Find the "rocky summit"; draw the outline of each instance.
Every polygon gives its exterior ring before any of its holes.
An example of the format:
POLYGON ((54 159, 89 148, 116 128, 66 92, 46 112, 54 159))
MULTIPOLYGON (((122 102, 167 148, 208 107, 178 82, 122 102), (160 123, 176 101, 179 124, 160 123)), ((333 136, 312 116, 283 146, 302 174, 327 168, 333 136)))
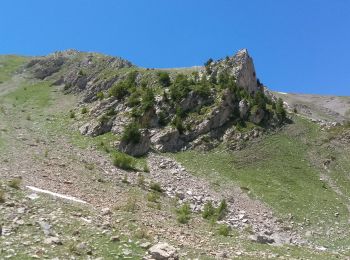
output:
POLYGON ((0 56, 0 259, 160 259, 349 259, 350 255, 350 160, 350 97, 294 94, 272 91, 258 79, 253 60, 245 48, 235 54, 218 60, 209 59, 201 66, 168 69, 142 68, 122 58, 71 50, 57 52, 43 57, 0 56))

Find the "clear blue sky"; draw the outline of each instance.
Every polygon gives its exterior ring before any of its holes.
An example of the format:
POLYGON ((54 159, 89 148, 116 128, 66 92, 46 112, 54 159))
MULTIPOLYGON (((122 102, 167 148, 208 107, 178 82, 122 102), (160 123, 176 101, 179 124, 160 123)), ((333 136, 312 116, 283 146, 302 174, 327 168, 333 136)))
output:
POLYGON ((345 0, 188 0, 22 0, 1 0, 0 5, 0 54, 41 55, 70 48, 87 51, 94 51, 123 57, 142 67, 171 67, 200 65, 210 57, 219 58, 229 55, 242 48, 247 48, 254 59, 258 76, 261 81, 273 89, 288 92, 316 93, 325 94, 350 95, 350 1, 345 0))

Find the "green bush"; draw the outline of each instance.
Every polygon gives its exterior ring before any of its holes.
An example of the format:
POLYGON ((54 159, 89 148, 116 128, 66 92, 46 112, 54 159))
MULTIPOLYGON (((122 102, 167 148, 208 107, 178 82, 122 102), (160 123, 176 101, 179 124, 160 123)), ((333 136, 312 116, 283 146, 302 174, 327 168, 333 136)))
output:
POLYGON ((202 217, 206 219, 210 219, 214 217, 216 213, 216 210, 211 201, 208 201, 204 206, 203 212, 202 213, 202 217))
POLYGON ((177 216, 177 221, 182 224, 187 224, 190 219, 191 212, 190 205, 187 203, 186 203, 181 206, 181 207, 176 210, 177 216))
POLYGON ((148 110, 154 106, 155 101, 155 97, 154 92, 152 88, 147 88, 143 91, 141 105, 144 112, 148 110))
POLYGON ((85 107, 84 106, 81 110, 81 114, 86 114, 88 111, 89 110, 85 107))
POLYGON ((160 198, 159 193, 153 192, 149 192, 147 195, 147 199, 150 203, 151 202, 157 203, 159 199, 160 198))
POLYGON ((139 92, 136 90, 134 91, 132 91, 132 93, 129 97, 127 102, 129 107, 134 107, 140 105, 141 102, 140 97, 141 96, 139 92))
POLYGON ((131 156, 128 155, 124 153, 119 152, 114 155, 113 164, 113 165, 122 169, 129 170, 135 169, 136 165, 136 163, 135 159, 131 156))
POLYGON ((129 94, 128 89, 128 85, 124 82, 118 82, 118 83, 113 85, 109 90, 110 97, 111 96, 113 96, 119 99, 121 99, 125 97, 125 96, 129 94))
POLYGON ((150 185, 150 189, 152 189, 152 190, 157 192, 162 193, 163 191, 159 183, 151 183, 150 185))
POLYGON ((218 220, 222 220, 224 218, 227 213, 227 203, 225 199, 223 199, 220 203, 217 209, 217 218, 218 220))
POLYGON ((221 224, 223 225, 219 225, 218 230, 218 234, 224 236, 228 236, 230 232, 230 230, 231 230, 229 226, 227 225, 221 224))
POLYGON ((172 122, 172 124, 179 132, 181 134, 184 132, 185 128, 183 124, 183 121, 180 116, 176 115, 172 122))
POLYGON ((187 78, 184 74, 178 74, 175 79, 174 83, 170 86, 170 95, 173 101, 177 102, 179 101, 186 96, 190 91, 190 83, 187 78))
POLYGON ((280 97, 277 101, 276 106, 276 113, 280 120, 284 120, 286 117, 286 112, 283 105, 283 101, 280 97))
POLYGON ((102 92, 98 92, 97 91, 96 96, 98 100, 103 100, 104 98, 104 93, 102 92))
POLYGON ((69 117, 73 119, 74 117, 75 119, 75 112, 74 111, 70 111, 69 116, 69 117))
POLYGON ((159 79, 158 80, 161 86, 164 87, 169 87, 171 83, 171 81, 168 73, 163 71, 159 72, 158 75, 159 79))
POLYGON ((126 142, 129 143, 129 142, 134 143, 134 144, 139 143, 140 139, 141 139, 141 135, 140 128, 138 124, 133 122, 134 123, 132 123, 125 127, 121 140, 126 142))

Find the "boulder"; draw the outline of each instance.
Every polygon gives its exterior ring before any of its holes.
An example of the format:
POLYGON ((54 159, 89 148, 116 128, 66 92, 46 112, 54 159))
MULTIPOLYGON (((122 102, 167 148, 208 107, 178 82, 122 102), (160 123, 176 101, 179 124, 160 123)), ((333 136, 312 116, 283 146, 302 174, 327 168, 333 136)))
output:
POLYGON ((125 153, 129 154, 129 155, 137 157, 145 155, 149 151, 151 142, 148 130, 145 130, 141 131, 141 137, 138 143, 131 142, 121 141, 118 146, 118 150, 125 153))
POLYGON ((159 151, 162 152, 172 152, 179 151, 184 145, 184 141, 180 139, 180 134, 178 130, 176 129, 170 128, 166 128, 156 133, 151 137, 151 142, 154 148, 159 151))
POLYGON ((258 108, 253 111, 251 111, 250 121, 256 124, 260 124, 264 118, 265 114, 264 110, 260 108, 258 108))
POLYGON ((112 125, 112 121, 110 120, 106 122, 102 122, 97 120, 93 120, 85 124, 79 128, 80 133, 84 135, 92 136, 94 137, 108 132, 111 131, 112 125))
POLYGON ((159 243, 153 246, 148 250, 149 256, 151 256, 151 259, 160 260, 174 260, 179 259, 176 249, 172 246, 166 243, 162 242, 159 243))

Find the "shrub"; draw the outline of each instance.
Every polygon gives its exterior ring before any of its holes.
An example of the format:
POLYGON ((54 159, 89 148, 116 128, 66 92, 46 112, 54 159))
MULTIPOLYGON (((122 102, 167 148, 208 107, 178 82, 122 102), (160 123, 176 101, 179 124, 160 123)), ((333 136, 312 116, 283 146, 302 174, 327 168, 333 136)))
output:
POLYGON ((138 207, 137 205, 137 201, 135 197, 133 196, 129 196, 127 200, 125 205, 124 206, 124 210, 128 212, 134 212, 136 211, 138 207))
POLYGON ((135 169, 136 164, 135 159, 131 156, 128 155, 124 153, 117 153, 114 155, 113 164, 115 166, 126 170, 130 170, 135 169))
POLYGON ((104 93, 102 92, 98 92, 97 91, 96 96, 98 100, 103 100, 104 98, 104 93))
POLYGON ((164 112, 162 111, 161 110, 158 114, 158 122, 160 126, 166 126, 168 123, 168 121, 164 112))
POLYGON ((112 116, 116 115, 116 112, 114 108, 111 108, 107 110, 106 115, 108 116, 112 116))
POLYGON ((211 59, 210 57, 204 64, 205 67, 209 66, 213 61, 212 57, 211 59))
POLYGON ((11 180, 10 180, 8 184, 8 186, 15 189, 19 189, 22 181, 20 178, 15 178, 11 180))
POLYGON ((146 164, 148 163, 146 163, 143 168, 143 171, 148 173, 149 172, 150 172, 149 166, 146 164))
MULTIPOLYGON (((205 79, 206 80, 203 80, 198 84, 193 87, 194 92, 201 96, 202 97, 208 97, 210 95, 211 91, 210 83, 205 79)), ((204 76, 203 78, 205 78, 204 76)))
POLYGON ((144 92, 143 92, 141 104, 142 106, 142 110, 145 111, 146 111, 153 107, 155 102, 155 98, 154 93, 152 88, 146 88, 144 92))
POLYGON ((118 83, 113 85, 109 90, 109 94, 112 96, 114 96, 118 99, 122 99, 123 98, 127 95, 128 95, 128 85, 124 82, 118 82, 118 83))
POLYGON ((129 107, 132 107, 137 106, 141 103, 140 98, 140 94, 137 90, 133 91, 131 95, 129 97, 127 102, 129 107))
POLYGON ((150 203, 151 202, 157 203, 159 199, 160 198, 159 193, 155 192, 149 192, 147 195, 147 199, 150 203))
POLYGON ((0 191, 0 203, 4 203, 5 201, 5 192, 1 190, 0 191))
POLYGON ((139 142, 141 138, 141 134, 139 126, 137 123, 132 123, 125 127, 122 137, 122 141, 124 141, 128 143, 130 142, 135 144, 139 142))
POLYGON ((162 193, 163 191, 159 183, 151 183, 150 185, 150 189, 157 192, 162 193))
POLYGON ((190 83, 185 75, 181 74, 178 74, 175 79, 174 83, 171 86, 169 90, 170 90, 170 95, 174 102, 175 100, 175 102, 179 101, 186 96, 190 92, 190 88, 189 87, 190 83))
POLYGON ((164 87, 169 87, 171 83, 171 81, 168 73, 163 71, 159 72, 158 75, 159 79, 158 80, 161 86, 164 87))
POLYGON ((84 106, 81 110, 81 114, 86 114, 88 111, 89 110, 85 107, 84 106))
POLYGON ((180 116, 176 115, 172 122, 172 124, 179 132, 181 134, 184 132, 185 128, 183 124, 183 121, 180 116))
POLYGON ((283 105, 283 101, 280 97, 277 101, 276 106, 276 113, 280 120, 284 120, 286 117, 286 112, 283 105))
POLYGON ((101 124, 105 124, 109 121, 110 117, 106 114, 103 115, 98 119, 101 124))
POLYGON ((69 116, 69 117, 73 119, 74 117, 75 119, 75 112, 74 111, 70 111, 69 116))
POLYGON ((186 203, 181 206, 181 207, 177 209, 176 214, 177 212, 177 221, 182 224, 187 224, 190 219, 191 211, 190 207, 188 203, 186 203))
POLYGON ((221 224, 223 225, 219 225, 218 232, 218 234, 224 236, 228 236, 230 232, 230 227, 227 225, 221 224))
POLYGON ((216 213, 216 210, 213 205, 211 201, 208 201, 204 206, 203 212, 202 213, 202 217, 206 219, 209 219, 214 217, 216 213))
POLYGON ((225 199, 223 199, 220 203, 217 209, 217 219, 220 220, 224 218, 227 212, 227 203, 225 199))

